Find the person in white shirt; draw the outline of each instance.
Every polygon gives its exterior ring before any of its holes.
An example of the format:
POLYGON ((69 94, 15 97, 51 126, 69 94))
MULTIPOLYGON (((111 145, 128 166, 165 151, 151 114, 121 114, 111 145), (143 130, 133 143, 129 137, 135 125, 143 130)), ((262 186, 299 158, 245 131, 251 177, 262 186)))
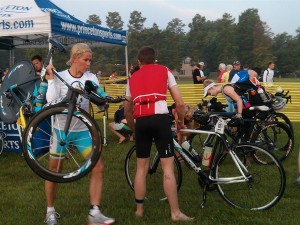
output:
POLYGON ((274 71, 275 64, 272 62, 271 61, 268 65, 268 69, 265 70, 263 74, 263 82, 268 86, 272 86, 273 83, 274 71))
MULTIPOLYGON (((99 85, 98 79, 95 74, 94 74, 89 71, 92 59, 92 52, 89 46, 83 43, 78 43, 73 46, 70 52, 70 59, 67 63, 70 67, 58 74, 69 84, 76 82, 83 84, 88 80, 92 81, 99 85)), ((101 157, 91 172, 89 192, 90 196, 90 210, 88 214, 88 220, 89 224, 112 224, 116 221, 112 218, 107 217, 102 214, 100 210, 100 203, 102 194, 103 178, 103 166, 102 157, 101 157)), ((44 222, 48 225, 52 225, 59 224, 57 220, 60 216, 55 210, 54 203, 57 193, 57 183, 45 181, 45 192, 47 203, 47 210, 46 217, 44 222)), ((48 88, 46 98, 49 102, 65 95, 68 90, 67 86, 54 75, 52 70, 54 65, 48 65, 46 69, 48 74, 46 78, 48 82, 48 88)), ((64 155, 56 150, 60 147, 56 145, 56 141, 52 141, 49 152, 50 152, 50 167, 54 169, 59 166, 58 163, 58 159, 64 159, 64 155)), ((88 135, 85 128, 77 124, 75 120, 72 127, 76 126, 76 130, 72 139, 76 140, 79 135, 88 135)), ((78 99, 81 108, 88 111, 89 107, 89 100, 80 96, 78 99)), ((57 119, 53 124, 54 130, 60 128, 56 125, 57 119)), ((84 155, 85 151, 83 148, 83 151, 78 150, 84 155)), ((58 120, 63 120, 66 118, 60 117, 58 120)), ((84 140, 90 141, 89 137, 84 140)), ((55 137, 55 132, 53 135, 53 140, 55 137)))

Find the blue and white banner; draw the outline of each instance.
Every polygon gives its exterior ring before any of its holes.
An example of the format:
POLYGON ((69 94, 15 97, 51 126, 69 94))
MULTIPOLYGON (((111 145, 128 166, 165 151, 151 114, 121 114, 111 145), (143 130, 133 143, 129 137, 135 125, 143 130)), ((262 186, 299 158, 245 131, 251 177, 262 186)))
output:
POLYGON ((14 43, 15 46, 22 45, 22 40, 26 45, 31 41, 37 40, 48 35, 57 36, 63 36, 72 38, 75 40, 86 40, 110 44, 126 46, 127 42, 126 31, 120 30, 112 30, 103 27, 85 23, 77 19, 58 7, 49 0, 0 0, 0 37, 9 36, 14 37, 22 35, 24 36, 19 38, 19 43, 14 43))
POLYGON ((3 151, 6 152, 14 152, 21 153, 22 151, 22 145, 18 129, 20 129, 19 125, 15 124, 6 124, 1 121, 0 122, 0 135, 2 139, 3 151))

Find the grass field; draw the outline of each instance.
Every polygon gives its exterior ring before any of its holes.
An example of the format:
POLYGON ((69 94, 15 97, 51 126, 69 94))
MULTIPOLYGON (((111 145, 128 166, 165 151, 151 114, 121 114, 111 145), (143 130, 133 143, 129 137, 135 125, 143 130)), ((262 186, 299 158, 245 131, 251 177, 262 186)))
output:
MULTIPOLYGON (((222 199, 216 191, 208 192, 206 208, 202 209, 200 208, 202 194, 197 181, 196 176, 183 165, 183 184, 179 194, 180 205, 181 209, 189 215, 193 216, 197 219, 192 222, 178 223, 176 224, 227 225, 298 225, 300 220, 299 212, 298 208, 300 204, 300 189, 293 186, 297 171, 297 157, 299 146, 299 142, 296 137, 296 142, 294 150, 291 156, 284 162, 287 178, 287 184, 284 196, 276 206, 269 210, 263 211, 249 211, 236 209, 231 207, 226 203, 222 199)), ((43 224, 46 207, 44 192, 44 181, 33 173, 29 168, 21 155, 14 153, 2 153, 0 156, 0 225, 34 225, 43 224)), ((157 198, 149 198, 145 204, 145 214, 143 218, 139 219, 134 216, 135 205, 133 192, 129 188, 126 182, 123 169, 126 153, 133 144, 129 142, 119 145, 117 143, 117 137, 113 136, 109 132, 108 141, 108 145, 104 147, 103 156, 105 164, 104 190, 102 202, 103 212, 109 216, 116 218, 117 224, 126 225, 163 225, 172 224, 169 213, 169 206, 165 201, 161 201, 157 198)), ((86 177, 79 181, 60 185, 56 203, 55 206, 61 217, 59 225, 81 225, 86 224, 87 213, 89 208, 88 183, 89 179, 86 177)), ((300 123, 294 124, 295 136, 299 138, 300 132, 300 123)), ((161 182, 155 189, 162 189, 161 182)), ((149 192, 154 191, 153 189, 149 187, 149 192)), ((272 176, 269 181, 272 182, 272 176)))

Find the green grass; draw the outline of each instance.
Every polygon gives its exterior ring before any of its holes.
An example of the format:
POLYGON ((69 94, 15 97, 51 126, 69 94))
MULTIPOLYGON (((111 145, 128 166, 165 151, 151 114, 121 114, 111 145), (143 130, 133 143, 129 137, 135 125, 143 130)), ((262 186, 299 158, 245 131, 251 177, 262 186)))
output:
MULTIPOLYGON (((216 191, 208 193, 206 207, 202 210, 200 206, 202 193, 197 181, 196 176, 183 165, 183 184, 179 194, 180 206, 183 211, 189 215, 197 217, 194 222, 186 223, 177 223, 175 224, 228 225, 283 225, 287 224, 291 225, 295 225, 299 224, 299 215, 298 208, 300 204, 300 189, 293 186, 297 171, 297 158, 299 147, 299 143, 297 139, 294 150, 291 156, 284 163, 287 179, 286 189, 283 197, 277 205, 269 210, 256 212, 236 209, 225 203, 216 191)), ((0 222, 1 225, 32 225, 43 224, 46 207, 44 191, 44 181, 32 172, 20 154, 12 153, 2 153, 0 156, 0 213, 1 217, 0 222)), ((163 225, 171 224, 168 204, 155 198, 148 199, 145 204, 145 214, 143 218, 139 219, 134 216, 135 205, 133 192, 129 188, 126 182, 123 169, 124 165, 124 160, 127 152, 132 145, 130 142, 120 145, 116 144, 118 139, 109 132, 108 141, 108 145, 104 147, 103 156, 105 165, 104 182, 104 187, 102 205, 104 213, 117 219, 118 224, 131 225, 144 225, 148 224, 163 225)), ((86 224, 87 213, 89 208, 88 183, 89 179, 86 177, 76 182, 59 185, 59 190, 55 206, 61 216, 60 225, 79 225, 86 224)), ((295 135, 297 138, 300 134, 300 123, 295 123, 295 135)), ((162 188, 161 184, 156 187, 158 189, 162 188)), ((149 192, 153 190, 149 186, 149 192)), ((270 177, 270 182, 272 182, 272 177, 270 177)))

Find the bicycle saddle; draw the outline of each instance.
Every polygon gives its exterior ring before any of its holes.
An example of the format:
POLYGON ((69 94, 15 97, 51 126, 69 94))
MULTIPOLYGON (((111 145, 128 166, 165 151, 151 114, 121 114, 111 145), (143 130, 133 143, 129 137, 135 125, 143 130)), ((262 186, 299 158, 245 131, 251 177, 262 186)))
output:
POLYGON ((259 105, 261 106, 252 106, 248 109, 250 110, 253 111, 251 110, 262 111, 268 111, 271 109, 269 107, 264 105, 259 105))

